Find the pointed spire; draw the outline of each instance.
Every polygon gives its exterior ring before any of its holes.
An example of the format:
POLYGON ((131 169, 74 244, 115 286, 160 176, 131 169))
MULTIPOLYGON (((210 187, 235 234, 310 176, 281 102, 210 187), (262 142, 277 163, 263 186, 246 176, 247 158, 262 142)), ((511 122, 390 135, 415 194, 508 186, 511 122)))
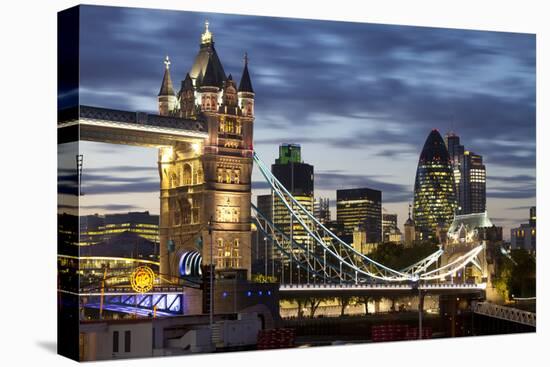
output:
POLYGON ((415 226, 415 223, 411 216, 412 205, 409 202, 408 218, 405 223, 405 226, 415 226))
POLYGON ((209 44, 213 43, 213 35, 209 30, 209 21, 207 20, 205 20, 205 30, 203 34, 202 32, 201 39, 201 44, 209 44))
POLYGON ((169 65, 171 64, 170 60, 168 56, 167 55, 164 62, 165 66, 165 70, 164 75, 162 82, 161 88, 159 92, 158 96, 175 96, 175 94, 171 78, 169 69, 169 65))
POLYGON ((238 90, 239 92, 243 92, 254 93, 248 69, 248 57, 247 53, 245 53, 244 58, 244 68, 238 90))
POLYGON ((189 73, 187 73, 185 78, 182 84, 183 89, 193 89, 193 83, 189 73))
POLYGON ((212 86, 217 87, 219 88, 223 82, 223 79, 222 81, 218 80, 217 75, 217 74, 214 69, 214 65, 212 57, 212 53, 209 53, 209 56, 204 76, 201 83, 201 86, 212 86))

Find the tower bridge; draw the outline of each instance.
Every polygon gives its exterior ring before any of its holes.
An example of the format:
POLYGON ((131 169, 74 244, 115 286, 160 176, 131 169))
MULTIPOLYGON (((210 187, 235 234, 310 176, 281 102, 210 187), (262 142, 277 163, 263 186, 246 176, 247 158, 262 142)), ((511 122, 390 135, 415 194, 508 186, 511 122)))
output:
MULTIPOLYGON (((202 36, 199 52, 191 69, 182 80, 180 91, 175 91, 170 73, 170 60, 166 58, 163 78, 158 98, 158 114, 125 111, 82 105, 60 113, 58 133, 60 143, 77 140, 158 148, 158 159, 160 210, 160 274, 183 278, 200 273, 200 265, 214 265, 216 270, 237 269, 245 270, 249 280, 251 275, 251 230, 253 225, 272 242, 280 257, 282 272, 278 280, 281 294, 372 293, 403 294, 418 290, 439 294, 483 292, 487 279, 484 255, 486 246, 480 241, 461 242, 462 249, 455 246, 451 257, 447 257, 443 248, 404 269, 393 269, 373 260, 339 238, 302 205, 276 178, 253 150, 254 95, 246 56, 238 88, 231 74, 226 75, 214 45, 214 38, 207 26, 202 36), (277 199, 281 201, 295 223, 303 229, 310 240, 306 243, 298 242, 288 233, 284 233, 251 203, 251 173, 255 164, 277 199), (479 269, 475 284, 468 283, 463 275, 457 284, 452 284, 457 274, 472 266, 479 269)), ((124 305, 124 290, 114 290, 110 301, 124 305)), ((143 298, 139 301, 149 305, 152 299, 143 298)))

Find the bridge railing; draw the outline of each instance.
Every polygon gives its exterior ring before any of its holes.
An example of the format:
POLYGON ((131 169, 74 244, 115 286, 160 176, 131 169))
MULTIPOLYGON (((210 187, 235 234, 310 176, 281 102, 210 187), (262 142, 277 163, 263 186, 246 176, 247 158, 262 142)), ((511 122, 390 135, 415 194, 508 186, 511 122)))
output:
POLYGON ((536 313, 526 311, 511 307, 498 305, 488 302, 472 302, 472 309, 475 313, 505 320, 535 327, 536 327, 536 313))

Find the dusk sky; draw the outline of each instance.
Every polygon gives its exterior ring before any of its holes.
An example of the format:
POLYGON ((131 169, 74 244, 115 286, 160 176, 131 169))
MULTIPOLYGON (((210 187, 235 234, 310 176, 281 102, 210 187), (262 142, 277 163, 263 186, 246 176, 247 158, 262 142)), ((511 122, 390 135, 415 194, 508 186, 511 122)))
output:
MULTIPOLYGON (((256 95, 255 149, 264 162, 273 164, 280 143, 301 143, 303 161, 315 166, 315 196, 330 197, 333 207, 336 188, 369 187, 383 191, 383 208, 397 214, 400 228, 406 219, 408 202, 412 202, 415 173, 420 151, 431 129, 436 128, 444 135, 451 130, 457 133, 467 150, 483 155, 487 170, 487 199, 489 215, 495 224, 503 226, 505 238, 509 238, 509 228, 527 220, 529 206, 535 205, 536 184, 535 175, 535 35, 527 34, 413 27, 374 24, 228 15, 173 11, 83 6, 81 15, 80 104, 157 114, 157 97, 164 70, 163 58, 167 55, 172 59, 171 76, 177 89, 197 54, 205 19, 209 20, 217 51, 226 72, 239 82, 245 51, 249 56, 249 68, 256 95)), ((157 157, 156 149, 83 142, 80 147, 84 156, 82 213, 126 212, 134 209, 159 213, 157 157)), ((256 169, 253 176, 255 194, 268 192, 256 169)))

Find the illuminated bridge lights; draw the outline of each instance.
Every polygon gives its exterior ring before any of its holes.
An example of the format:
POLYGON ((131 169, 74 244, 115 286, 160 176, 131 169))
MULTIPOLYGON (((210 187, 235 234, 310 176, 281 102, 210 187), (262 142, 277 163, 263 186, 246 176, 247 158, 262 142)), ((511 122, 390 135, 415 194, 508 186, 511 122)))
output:
MULTIPOLYGON (((307 271, 308 283, 310 278, 336 287, 349 284, 359 285, 366 282, 381 281, 385 284, 409 281, 421 281, 440 280, 457 273, 469 264, 479 265, 478 257, 485 245, 478 245, 452 262, 435 269, 431 269, 437 262, 443 252, 441 249, 418 262, 400 271, 385 266, 360 253, 352 246, 344 242, 328 229, 292 195, 288 191, 271 172, 254 152, 253 157, 254 161, 274 193, 289 213, 304 230, 312 241, 312 246, 307 246, 292 239, 268 219, 252 203, 253 219, 255 225, 262 235, 271 240, 275 248, 285 256, 292 260, 296 266, 307 271)), ((445 210, 449 209, 444 198, 437 197, 442 202, 437 204, 445 210)), ((432 219, 438 219, 437 213, 430 213, 426 216, 432 219)), ((283 278, 279 281, 284 285, 286 280, 283 278)), ((453 194, 452 184, 448 191, 453 194)), ((449 179, 453 176, 446 175, 449 179)))
MULTIPOLYGON (((112 311, 128 313, 137 313, 144 316, 148 316, 154 312, 159 316, 168 316, 181 315, 183 312, 183 294, 179 293, 172 294, 168 293, 124 294, 111 293, 104 296, 104 309, 112 311)), ((90 296, 90 301, 83 304, 87 308, 100 308, 99 296, 90 296)))

